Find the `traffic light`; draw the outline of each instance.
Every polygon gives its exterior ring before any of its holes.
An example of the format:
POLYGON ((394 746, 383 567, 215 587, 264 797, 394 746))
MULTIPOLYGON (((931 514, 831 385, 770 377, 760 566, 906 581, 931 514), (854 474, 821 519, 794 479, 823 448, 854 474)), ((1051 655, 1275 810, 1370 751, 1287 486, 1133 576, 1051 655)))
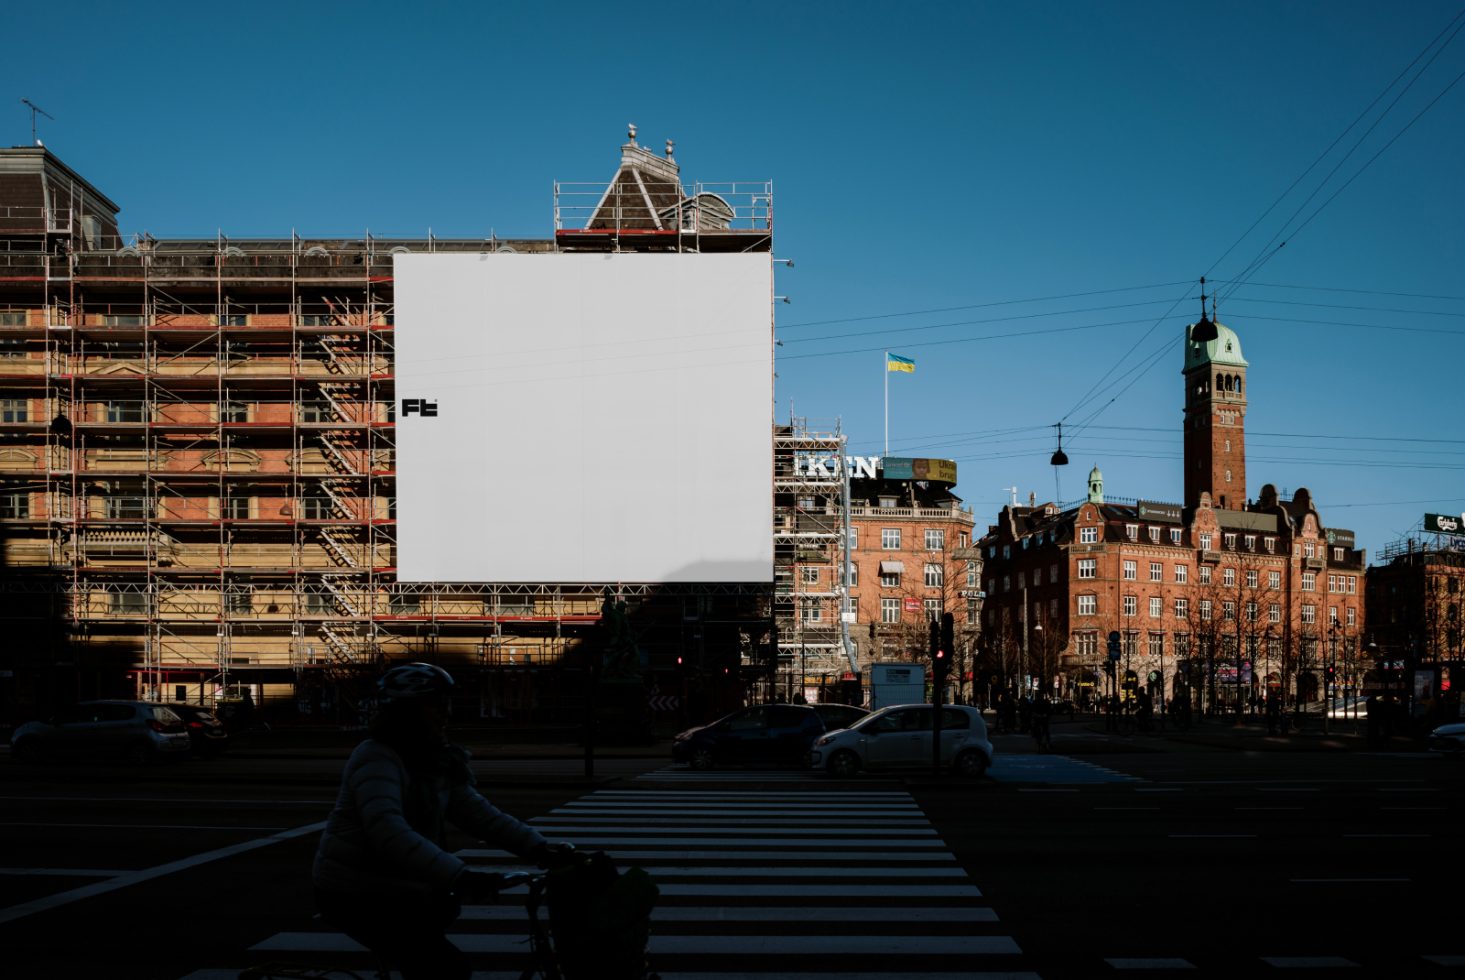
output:
POLYGON ((938 620, 934 617, 929 620, 928 625, 929 629, 928 636, 928 652, 933 663, 937 661, 941 650, 940 643, 941 638, 940 633, 940 626, 938 620))
POLYGON ((940 649, 944 655, 946 665, 949 669, 950 661, 954 653, 955 644, 954 635, 954 618, 953 613, 942 613, 940 620, 940 649))

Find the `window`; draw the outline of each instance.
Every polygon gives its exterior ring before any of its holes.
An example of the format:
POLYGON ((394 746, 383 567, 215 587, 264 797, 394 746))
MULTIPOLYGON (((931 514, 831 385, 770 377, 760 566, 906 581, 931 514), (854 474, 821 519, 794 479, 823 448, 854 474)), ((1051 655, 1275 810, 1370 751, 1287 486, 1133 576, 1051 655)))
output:
POLYGON ((1164 633, 1153 632, 1149 634, 1148 643, 1148 653, 1151 658, 1159 658, 1163 657, 1163 649, 1164 633))
POLYGON ((0 422, 7 423, 23 423, 29 421, 29 401, 25 399, 0 399, 0 422))
POLYGON ((233 614, 248 614, 252 612, 252 595, 249 591, 241 590, 231 590, 226 592, 224 596, 226 613, 233 614))
MULTIPOLYGON (((331 615, 334 611, 334 605, 328 593, 305 593, 304 612, 309 615, 331 615)), ((397 597, 392 596, 392 606, 394 610, 397 597)))
POLYGON ((941 529, 925 529, 924 534, 925 549, 929 551, 944 551, 945 531, 941 529))
POLYGON ((1126 616, 1133 616, 1137 615, 1137 597, 1133 595, 1125 595, 1123 598, 1123 614, 1126 616))
POLYGON ((1173 652, 1175 657, 1181 660, 1190 656, 1191 641, 1190 634, 1178 632, 1174 634, 1173 652))
POLYGON ((329 326, 333 324, 334 318, 331 314, 317 313, 301 313, 299 319, 300 326, 329 326))
MULTIPOLYGON (((26 340, 22 338, 10 337, 0 337, 0 359, 26 358, 27 354, 26 340)), ((1 320, 6 314, 0 313, 1 320)))
POLYGON ((1170 540, 1172 545, 1182 545, 1183 536, 1183 532, 1181 528, 1170 528, 1170 540))
POLYGON ((1268 536, 1264 540, 1265 550, 1269 553, 1275 553, 1276 539, 1277 538, 1268 536))
POLYGON ((1010 576, 1004 575, 1002 579, 1003 591, 1006 592, 1011 590, 1010 580, 1010 576))
POLYGON ((224 423, 246 423, 250 421, 248 403, 237 401, 224 401, 220 407, 220 421, 224 423))
POLYGON ((248 314, 240 313, 226 313, 218 315, 218 325, 222 327, 243 327, 248 325, 249 318, 248 314))
POLYGON ((1226 550, 1235 550, 1237 542, 1237 533, 1225 533, 1223 536, 1223 545, 1226 550))
POLYGON ((1178 597, 1174 599, 1174 617, 1182 620, 1188 618, 1188 598, 1178 597))
POLYGON ((822 618, 822 603, 817 601, 805 600, 802 609, 802 619, 804 623, 811 624, 820 622, 822 618))
POLYGON ((1079 559, 1077 565, 1077 579, 1096 579, 1097 559, 1079 559))
POLYGON ((1301 623, 1309 625, 1316 623, 1316 606, 1312 604, 1303 604, 1301 608, 1301 623))
POLYGON ((992 594, 998 594, 998 583, 995 578, 988 581, 986 591, 992 594))
POLYGON ((973 560, 966 561, 965 584, 968 588, 977 588, 979 585, 979 573, 977 561, 973 560))
POLYGON ((1329 606, 1328 609, 1330 626, 1336 627, 1339 620, 1337 606, 1329 606))
POLYGON ((1077 596, 1077 615, 1084 616, 1091 616, 1097 614, 1097 595, 1088 594, 1077 596))
POLYGON ((1161 540, 1161 528, 1152 525, 1148 530, 1150 543, 1159 544, 1161 540))
POLYGON ((1232 567, 1227 567, 1223 569, 1223 586, 1229 588, 1235 587, 1237 579, 1236 574, 1236 569, 1232 567))
POLYGON ((1304 542, 1303 546, 1304 558, 1315 558, 1315 543, 1311 540, 1304 542))
POLYGON ((1149 617, 1158 619, 1163 616, 1163 599, 1157 596, 1149 597, 1149 617))
POLYGON ((1271 589, 1279 589, 1281 585, 1281 575, 1279 571, 1269 571, 1268 578, 1268 587, 1271 589))
POLYGON ((1080 543, 1087 544, 1097 543, 1098 533, 1098 528, 1090 526, 1080 528, 1079 539, 1080 543))
POLYGON ((1186 584, 1188 581, 1188 566, 1184 565, 1174 565, 1174 581, 1178 584, 1186 584))
POLYGON ((859 542, 858 528, 851 528, 848 537, 848 550, 853 551, 858 550, 859 542))
POLYGON ((944 568, 938 563, 925 563, 924 568, 924 586, 938 588, 944 586, 944 568))
POLYGON ((101 319, 104 326, 146 326, 146 317, 141 314, 104 314, 101 319))
POLYGON ((1316 585, 1316 574, 1312 572, 1303 572, 1301 582, 1301 587, 1303 591, 1315 591, 1316 585))
POLYGON ((1256 549, 1257 536, 1253 534, 1246 535, 1244 540, 1246 550, 1251 551, 1255 551, 1256 549))
POLYGON ((1050 582, 1056 584, 1059 580, 1059 567, 1057 563, 1050 565, 1050 571, 1049 578, 1050 582))
POLYGON ((1149 562, 1149 581, 1154 582, 1163 582, 1163 564, 1160 562, 1149 562))
POLYGON ((880 573, 880 585, 884 588, 894 588, 899 587, 901 575, 899 571, 888 570, 882 569, 880 573))
POLYGON ((958 548, 965 548, 969 546, 969 539, 968 532, 964 531, 960 531, 958 534, 958 548))
POLYGON ((899 550, 901 546, 901 530, 898 528, 881 528, 881 546, 882 550, 899 550))
POLYGON ((1098 656, 1099 649, 1098 634, 1093 632, 1075 633, 1075 651, 1080 660, 1092 659, 1098 656))
POLYGON ((299 407, 299 422, 304 423, 327 423, 332 421, 333 417, 328 402, 300 402, 299 407))
POLYGON ((1011 545, 1002 545, 1002 556, 1004 560, 1011 559, 1011 545))
POLYGON ((224 519, 237 520, 250 519, 250 498, 243 496, 232 496, 221 499, 221 515, 224 519))
POLYGON ((1201 599, 1198 604, 1199 612, 1199 618, 1203 621, 1208 621, 1212 619, 1212 601, 1208 599, 1201 599))
POLYGON ((1259 584, 1259 572, 1255 569, 1246 569, 1246 584, 1248 588, 1253 589, 1257 588, 1259 584))
POLYGON ((1268 612, 1268 621, 1271 623, 1281 623, 1281 610, 1280 603, 1269 603, 1268 612))
MULTIPOLYGON (((1351 595, 1356 593, 1356 588, 1357 576, 1347 576, 1347 593, 1351 595)), ((1451 579, 1450 583, 1452 592, 1457 580, 1451 579)))
POLYGON ((25 492, 0 492, 0 518, 17 519, 22 519, 30 516, 30 494, 25 492))
POLYGON ((1201 550, 1206 551, 1212 550, 1213 536, 1210 532, 1202 532, 1199 536, 1199 545, 1201 550))
POLYGON ((801 576, 803 584, 817 584, 819 580, 819 568, 816 566, 803 566, 801 569, 801 576))
POLYGON ((105 421, 109 423, 139 423, 143 421, 143 403, 136 401, 106 401, 105 406, 105 421))
POLYGON ((1254 600, 1248 600, 1245 605, 1245 617, 1248 622, 1256 622, 1258 618, 1258 603, 1254 600))
POLYGON ((1346 611, 1346 622, 1349 627, 1352 627, 1356 625, 1356 611, 1354 607, 1348 607, 1346 611))
POLYGON ((804 496, 797 498, 796 505, 797 509, 808 512, 812 512, 818 509, 816 498, 812 496, 804 496))
POLYGON ((1212 568, 1208 565, 1201 565, 1198 570, 1198 580, 1201 585, 1210 585, 1212 581, 1212 568))
POLYGON ((1137 579, 1137 563, 1133 560, 1124 560, 1122 568, 1122 576, 1125 581, 1133 581, 1137 579))
POLYGON ((898 503, 897 498, 888 496, 882 496, 878 498, 878 506, 882 509, 894 509, 898 503))
POLYGON ((1138 539, 1139 525, 1135 524, 1126 524, 1126 537, 1131 541, 1137 541, 1138 539))
POLYGON ((972 598, 966 600, 966 624, 974 626, 978 625, 979 609, 979 600, 972 598))
POLYGON ((1327 590, 1330 594, 1338 591, 1337 575, 1333 574, 1329 574, 1327 577, 1327 590))
POLYGON ((1223 619, 1229 621, 1235 619, 1236 609, 1234 600, 1225 600, 1223 603, 1223 619))
POLYGON ((331 502, 327 497, 303 497, 301 501, 301 514, 303 520, 331 520, 333 516, 331 502))
POLYGON ((923 601, 923 607, 926 621, 929 622, 939 620, 942 613, 942 600, 938 598, 928 598, 923 601))
POLYGON ((104 498, 104 516, 109 519, 141 519, 148 516, 147 500, 143 495, 112 495, 104 498))
POLYGON ((897 598, 882 598, 880 602, 881 616, 881 624, 896 624, 900 622, 901 616, 901 600, 897 598))
POLYGON ((1334 561, 1340 562, 1344 560, 1344 554, 1343 556, 1344 549, 1341 547, 1335 547, 1333 550, 1333 557, 1334 561))
POLYGON ((145 614, 147 610, 147 594, 140 592, 114 592, 109 594, 110 600, 110 610, 112 614, 124 615, 145 614))
POLYGON ((847 578, 846 585, 852 588, 858 586, 859 582, 859 566, 852 562, 848 565, 847 574, 847 578))
POLYGON ((25 311, 0 311, 0 326, 22 326, 26 325, 26 315, 25 311))

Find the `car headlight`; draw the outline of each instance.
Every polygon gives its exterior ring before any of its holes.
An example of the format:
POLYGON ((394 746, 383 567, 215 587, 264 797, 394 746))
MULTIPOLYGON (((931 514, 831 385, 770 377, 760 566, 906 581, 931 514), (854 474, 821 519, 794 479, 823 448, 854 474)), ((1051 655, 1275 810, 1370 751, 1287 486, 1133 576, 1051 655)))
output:
POLYGON ((830 735, 823 735, 816 739, 814 743, 813 742, 814 747, 821 747, 831 743, 835 739, 830 735))

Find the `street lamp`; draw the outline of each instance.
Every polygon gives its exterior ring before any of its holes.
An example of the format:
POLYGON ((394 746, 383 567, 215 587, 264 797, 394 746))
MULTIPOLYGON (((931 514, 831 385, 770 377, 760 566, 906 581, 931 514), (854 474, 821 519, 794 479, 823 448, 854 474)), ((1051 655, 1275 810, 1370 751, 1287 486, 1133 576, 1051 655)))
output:
MULTIPOLYGON (((1042 626, 1040 621, 1034 623, 1032 627, 1033 632, 1037 635, 1035 640, 1039 654, 1039 660, 1042 661, 1046 659, 1042 656, 1043 649, 1042 640, 1042 626)), ((1030 685, 1034 687, 1037 685, 1030 685)))

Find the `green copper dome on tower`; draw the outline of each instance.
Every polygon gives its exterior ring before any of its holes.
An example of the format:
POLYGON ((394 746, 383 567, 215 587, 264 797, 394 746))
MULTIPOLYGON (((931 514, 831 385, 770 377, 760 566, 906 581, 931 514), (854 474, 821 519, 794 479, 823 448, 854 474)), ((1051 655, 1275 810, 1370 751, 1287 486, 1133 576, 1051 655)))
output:
POLYGON ((1104 504, 1103 483, 1103 476, 1096 463, 1088 476, 1088 502, 1096 504, 1104 504))
POLYGON ((1209 363, 1232 366, 1247 367, 1247 362, 1243 357, 1239 338, 1233 330, 1217 322, 1213 324, 1217 332, 1216 339, 1209 341, 1198 341, 1191 339, 1197 324, 1192 324, 1187 327, 1184 371, 1188 372, 1209 363))

